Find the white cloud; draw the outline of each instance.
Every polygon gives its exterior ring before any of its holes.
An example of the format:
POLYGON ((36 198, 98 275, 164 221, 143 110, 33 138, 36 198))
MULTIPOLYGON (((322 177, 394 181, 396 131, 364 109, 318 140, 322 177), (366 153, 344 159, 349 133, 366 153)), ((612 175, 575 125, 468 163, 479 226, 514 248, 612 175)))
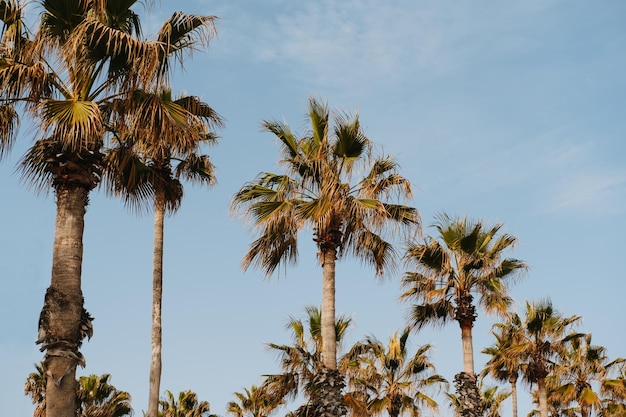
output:
POLYGON ((624 212, 626 191, 626 172, 597 171, 568 176, 560 179, 555 185, 554 193, 548 203, 548 211, 553 212, 564 210, 580 210, 596 214, 615 214, 624 212))
POLYGON ((505 49, 510 52, 530 47, 531 43, 528 39, 511 31, 528 17, 540 12, 550 2, 530 2, 522 6, 508 7, 496 5, 477 7, 472 3, 455 3, 453 8, 446 2, 416 2, 412 0, 396 0, 385 2, 374 0, 351 0, 340 2, 332 0, 322 0, 315 2, 299 2, 283 1, 282 7, 266 10, 274 15, 262 19, 242 18, 255 26, 249 44, 256 59, 267 62, 272 61, 307 79, 313 77, 322 82, 344 83, 357 81, 372 81, 397 77, 417 77, 416 71, 439 74, 456 71, 485 49, 505 49))

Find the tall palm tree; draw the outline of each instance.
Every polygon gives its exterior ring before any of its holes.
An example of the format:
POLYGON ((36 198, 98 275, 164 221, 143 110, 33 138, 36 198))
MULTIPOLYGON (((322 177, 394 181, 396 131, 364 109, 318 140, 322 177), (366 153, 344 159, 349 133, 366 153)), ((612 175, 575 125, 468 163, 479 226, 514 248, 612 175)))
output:
POLYGON ((482 353, 490 355, 490 357, 481 373, 481 378, 489 375, 497 381, 510 383, 511 389, 512 417, 518 417, 517 383, 522 363, 521 359, 518 355, 510 353, 511 349, 523 342, 524 337, 522 324, 518 315, 510 315, 504 322, 495 324, 491 331, 496 340, 495 344, 487 348, 483 349, 482 353))
POLYGON ((168 390, 165 393, 166 399, 159 402, 160 409, 158 417, 217 417, 210 413, 210 404, 206 401, 199 401, 196 393, 190 390, 180 392, 177 398, 175 397, 173 393, 168 390))
POLYGON ((235 392, 236 401, 232 401, 227 404, 227 413, 231 414, 236 417, 267 417, 275 412, 278 407, 284 404, 284 400, 280 398, 270 396, 265 386, 259 387, 253 385, 249 389, 244 387, 244 392, 235 392))
POLYGON ((452 320, 457 321, 461 329, 463 361, 463 371, 455 376, 455 383, 459 396, 467 411, 464 415, 470 416, 479 405, 479 398, 474 371, 472 329, 477 316, 474 295, 478 295, 478 302, 487 313, 505 314, 512 302, 506 284, 526 269, 526 264, 521 260, 503 257, 504 251, 512 248, 517 242, 515 236, 501 232, 502 224, 487 227, 480 221, 470 220, 466 217, 453 218, 444 213, 440 215, 434 225, 438 232, 438 240, 430 236, 424 242, 409 242, 406 255, 407 261, 415 266, 415 271, 406 273, 403 279, 403 286, 408 289, 401 295, 402 299, 414 301, 410 318, 412 327, 419 329, 427 325, 443 325, 452 320))
MULTIPOLYGON (((363 133, 358 116, 352 117, 339 113, 335 114, 333 127, 328 106, 314 99, 309 99, 310 132, 298 139, 286 123, 275 121, 263 121, 263 129, 276 135, 281 145, 281 165, 285 168, 286 174, 263 173, 239 190, 233 200, 233 208, 243 207, 259 231, 259 238, 254 241, 244 259, 244 269, 254 264, 260 267, 270 276, 280 264, 297 262, 297 240, 299 231, 306 227, 312 229, 322 269, 322 356, 323 366, 317 373, 322 387, 339 387, 330 391, 324 398, 334 398, 334 406, 342 408, 340 377, 337 372, 337 362, 335 328, 335 267, 338 257, 352 255, 374 266, 377 275, 381 275, 393 260, 393 245, 382 236, 386 232, 396 232, 418 224, 418 211, 409 206, 387 202, 386 198, 395 197, 401 200, 411 196, 410 182, 397 173, 397 164, 391 157, 373 157, 373 144, 363 133), (356 178, 357 172, 365 172, 364 177, 356 178)), ((336 410, 329 413, 343 414, 336 410)))
POLYGON ((444 378, 435 373, 435 369, 429 358, 430 345, 419 346, 413 355, 409 353, 407 344, 410 332, 408 328, 398 334, 397 332, 390 338, 387 346, 373 337, 368 337, 362 342, 357 343, 341 360, 341 367, 348 376, 348 385, 352 390, 347 394, 362 405, 357 409, 367 409, 367 415, 375 416, 382 415, 386 411, 389 417, 397 417, 403 415, 421 415, 421 411, 424 407, 436 412, 438 403, 423 390, 434 387, 441 388, 448 383, 444 378))
POLYGON ((212 28, 213 18, 176 13, 165 24, 164 36, 154 41, 140 41, 140 18, 132 9, 137 0, 41 0, 37 2, 41 13, 37 31, 30 31, 25 23, 23 3, 19 0, 11 0, 0 3, 0 17, 3 21, 2 42, 0 49, 0 111, 4 117, 0 126, 0 157, 8 153, 16 134, 18 109, 23 109, 41 127, 34 145, 26 154, 22 166, 25 178, 42 191, 53 189, 56 196, 57 208, 53 254, 51 284, 46 293, 40 318, 38 340, 45 352, 44 368, 49 377, 46 391, 47 417, 64 417, 71 414, 75 403, 76 367, 85 363, 79 349, 84 338, 92 335, 92 318, 84 307, 81 283, 84 219, 90 191, 100 183, 102 171, 102 147, 107 136, 110 116, 115 113, 114 99, 126 96, 137 89, 158 85, 172 67, 172 58, 182 60, 184 51, 193 45, 188 28, 212 28))
MULTIPOLYGON (((66 416, 73 412, 76 391, 75 369, 78 364, 84 364, 84 359, 79 351, 83 338, 92 336, 91 317, 84 308, 81 287, 82 243, 85 209, 90 191, 98 184, 101 171, 99 150, 104 136, 104 117, 100 108, 110 95, 123 91, 135 74, 132 62, 140 53, 136 50, 138 43, 131 38, 139 31, 138 17, 130 8, 133 2, 110 1, 110 7, 103 7, 105 2, 41 0, 38 4, 42 12, 37 32, 28 29, 22 1, 2 1, 3 36, 0 51, 0 102, 4 113, 14 121, 20 109, 24 109, 41 127, 40 136, 23 161, 24 174, 42 189, 52 186, 56 194, 57 206, 51 285, 47 290, 40 319, 38 341, 45 352, 44 369, 49 377, 46 390, 47 417, 66 416), (126 44, 124 52, 114 45, 113 37, 126 44)), ((3 121, 0 125, 3 139, 0 144, 5 152, 12 144, 17 124, 3 121)))
POLYGON ((203 144, 210 144, 217 138, 209 131, 213 127, 222 125, 222 119, 209 105, 192 96, 184 96, 173 100, 170 88, 164 87, 155 92, 136 91, 125 104, 126 111, 116 131, 123 133, 116 138, 115 147, 109 150, 105 159, 106 182, 110 192, 122 196, 127 203, 134 207, 149 205, 154 211, 153 292, 152 315, 152 357, 150 371, 149 401, 147 416, 156 416, 158 405, 162 364, 162 303, 164 220, 166 213, 174 213, 181 205, 183 193, 182 179, 210 186, 215 183, 214 167, 208 156, 199 153, 203 144))
POLYGON ((511 350, 511 354, 518 354, 524 362, 524 379, 531 384, 536 384, 540 416, 548 417, 548 400, 546 378, 550 375, 559 376, 554 373, 553 365, 563 347, 563 343, 571 337, 570 329, 582 319, 578 316, 565 317, 560 311, 554 309, 550 299, 532 302, 526 302, 525 318, 523 322, 524 334, 524 339, 521 343, 511 350))
POLYGON ((600 389, 605 381, 609 379, 610 372, 625 360, 621 358, 609 361, 605 347, 591 344, 591 334, 585 334, 579 337, 572 337, 566 341, 564 350, 560 351, 560 357, 556 370, 561 384, 556 391, 557 395, 565 402, 574 401, 578 404, 582 417, 590 417, 592 410, 601 410, 603 403, 600 389))
POLYGON ((117 390, 114 386, 110 384, 110 374, 97 375, 93 374, 88 376, 81 376, 78 381, 79 389, 78 388, 77 399, 78 417, 123 417, 132 415, 131 398, 128 392, 117 390))
MULTIPOLYGON (((268 342, 268 348, 278 354, 283 372, 279 374, 267 375, 262 389, 267 392, 269 397, 281 402, 295 399, 299 394, 303 394, 309 402, 298 409, 294 415, 306 415, 315 399, 315 395, 321 395, 315 386, 315 379, 322 360, 323 339, 321 330, 322 326, 322 316, 319 308, 311 306, 305 307, 306 317, 305 321, 291 316, 285 327, 292 332, 293 345, 282 345, 268 342)), ((352 322, 349 317, 342 315, 336 318, 335 327, 336 345, 340 346, 343 338, 352 322)))

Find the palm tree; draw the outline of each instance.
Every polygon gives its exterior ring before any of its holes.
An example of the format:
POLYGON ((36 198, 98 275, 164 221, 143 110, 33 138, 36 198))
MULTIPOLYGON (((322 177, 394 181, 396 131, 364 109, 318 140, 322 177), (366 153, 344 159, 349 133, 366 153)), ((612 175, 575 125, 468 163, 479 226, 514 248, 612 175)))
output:
POLYGON ((267 386, 259 387, 252 385, 249 389, 244 387, 244 392, 235 392, 236 401, 232 401, 227 404, 227 412, 237 417, 267 417, 275 412, 276 408, 284 404, 284 401, 280 398, 275 398, 269 395, 267 390, 267 386))
MULTIPOLYGON (((310 132, 298 139, 285 122, 265 121, 261 126, 278 138, 282 147, 280 163, 286 168, 286 174, 263 173, 239 190, 233 200, 233 208, 237 209, 242 207, 260 231, 259 236, 252 244, 243 261, 244 270, 253 264, 262 268, 269 277, 279 265, 297 262, 297 233, 305 227, 312 228, 322 270, 322 367, 317 373, 321 388, 331 389, 324 398, 334 398, 334 406, 342 410, 340 377, 337 372, 337 361, 335 329, 335 264, 339 256, 352 255, 374 266, 378 276, 392 263, 394 253, 391 243, 383 238, 382 232, 396 232, 418 224, 418 212, 414 208, 384 201, 387 197, 409 198, 411 194, 409 181, 397 174, 397 164, 391 157, 373 157, 371 141, 363 134, 358 116, 352 117, 337 112, 332 127, 328 107, 314 99, 309 99, 310 132), (367 174, 354 182, 359 168, 367 174)), ((338 415, 344 414, 335 410, 328 412, 338 415)))
MULTIPOLYGON (((123 417, 132 415, 131 400, 129 393, 117 390, 110 382, 110 374, 99 375, 81 376, 77 382, 76 403, 72 414, 81 417, 123 417)), ((30 396, 36 407, 34 411, 34 417, 46 417, 46 402, 45 391, 47 383, 47 378, 43 368, 43 364, 35 364, 36 372, 29 373, 24 389, 25 394, 30 396)))
POLYGON ((522 343, 524 337, 522 324, 518 315, 510 315, 505 322, 495 324, 492 329, 492 333, 495 337, 496 341, 494 345, 486 348, 481 352, 490 356, 481 374, 482 378, 489 375, 497 381, 510 383, 511 389, 512 417, 518 417, 517 383, 522 364, 519 355, 509 353, 513 347, 522 343))
POLYGON ((556 390, 557 395, 565 402, 576 401, 580 409, 581 417, 590 417, 592 409, 598 411, 602 407, 603 403, 601 394, 598 389, 608 379, 612 369, 623 363, 624 359, 620 358, 610 361, 606 353, 606 347, 591 344, 591 334, 585 334, 581 336, 569 338, 564 345, 565 349, 560 352, 560 359, 556 368, 561 385, 556 390))
POLYGON ((128 124, 115 129, 124 134, 117 137, 115 147, 109 150, 105 159, 107 185, 110 192, 122 196, 129 205, 139 207, 146 204, 151 205, 154 211, 153 299, 152 310, 152 357, 150 371, 149 403, 147 416, 156 416, 160 389, 162 340, 162 301, 164 221, 166 213, 174 213, 180 206, 183 195, 183 187, 180 178, 210 186, 215 183, 214 167, 208 156, 198 154, 203 144, 211 144, 216 137, 208 130, 214 126, 222 126, 222 120, 209 105, 192 96, 184 96, 174 100, 170 88, 160 88, 156 93, 136 91, 126 105, 127 113, 125 118, 119 122, 128 124))
POLYGON ((46 391, 47 417, 64 417, 73 413, 76 389, 76 366, 85 364, 79 349, 84 338, 92 335, 92 318, 85 309, 81 286, 84 218, 89 194, 100 182, 103 160, 101 149, 107 136, 109 117, 115 113, 115 99, 126 96, 137 89, 158 85, 172 67, 171 58, 182 59, 184 51, 194 44, 189 36, 179 36, 183 29, 212 27, 213 18, 176 13, 164 25, 166 36, 153 41, 137 40, 140 30, 139 16, 132 10, 137 0, 40 0, 41 18, 36 32, 28 29, 23 14, 23 3, 18 0, 1 2, 0 10, 3 26, 0 56, 0 110, 4 118, 0 126, 0 157, 9 151, 16 134, 18 108, 23 108, 40 127, 41 135, 26 155, 21 165, 26 179, 41 191, 52 188, 56 194, 57 214, 53 252, 51 285, 47 290, 39 322, 38 342, 45 353, 44 368, 49 377, 46 391))
MULTIPOLYGON (((550 372, 545 379, 545 388, 548 413, 551 416, 576 417, 580 417, 580 407, 576 406, 572 406, 571 401, 565 401, 558 392, 558 390, 560 383, 559 375, 554 372, 557 364, 555 363, 550 363, 550 372)), ((540 401, 539 396, 539 391, 537 390, 532 393, 533 403, 539 405, 540 401)), ((533 409, 527 416, 532 417, 541 416, 541 409, 533 409)))
MULTIPOLYGON (((293 415, 307 415, 304 411, 309 409, 314 396, 318 394, 315 385, 315 377, 322 361, 322 318, 320 309, 312 306, 305 307, 306 321, 290 317, 285 327, 292 332, 293 345, 284 345, 269 343, 267 347, 278 355, 283 373, 279 374, 267 375, 262 387, 269 397, 281 403, 286 401, 295 399, 300 394, 304 394, 308 398, 309 402, 301 407, 293 415)), ((336 344, 339 346, 351 323, 351 319, 343 315, 336 318, 335 326, 336 344)))
POLYGON ((367 415, 382 415, 385 410, 390 417, 396 417, 407 414, 416 416, 420 415, 423 407, 433 410, 437 410, 437 402, 426 394, 423 390, 430 387, 447 385, 447 381, 435 372, 434 366, 429 359, 430 345, 419 346, 414 354, 410 355, 407 344, 410 331, 407 327, 401 334, 396 333, 390 338, 387 346, 373 337, 368 337, 362 342, 357 343, 341 360, 341 367, 348 376, 348 385, 352 390, 345 395, 352 397, 350 403, 356 403, 360 405, 357 409, 367 409, 367 415))
POLYGON ((31 372, 28 376, 24 388, 24 394, 30 396, 35 407, 33 417, 46 417, 46 392, 47 378, 42 364, 35 364, 36 372, 31 372))
POLYGON ((612 376, 603 381, 601 387, 601 391, 604 397, 602 410, 597 414, 602 417, 623 417, 626 413, 626 363, 622 362, 618 367, 617 376, 612 376))
MULTIPOLYGON (((501 417, 500 410, 505 400, 508 399, 511 393, 506 391, 499 391, 498 386, 484 386, 482 379, 478 385, 478 389, 481 395, 481 409, 483 412, 484 417, 501 417)), ((450 405, 455 410, 455 415, 460 416, 462 415, 462 400, 456 395, 448 392, 448 397, 450 401, 450 405)))
POLYGON ((472 329, 477 316, 474 301, 474 295, 478 295, 480 304, 487 313, 504 314, 512 302, 507 290, 507 283, 527 268, 523 261, 511 258, 503 258, 503 252, 518 243, 515 237, 506 233, 501 233, 502 223, 487 228, 481 221, 474 221, 464 218, 453 218, 444 213, 440 215, 434 225, 438 232, 440 241, 430 236, 423 242, 409 242, 406 259, 416 267, 416 272, 406 272, 403 281, 404 287, 409 288, 401 295, 402 299, 415 301, 411 311, 411 325, 418 330, 427 325, 443 325, 452 319, 459 323, 461 330, 463 361, 463 371, 455 376, 457 392, 467 410, 467 415, 473 415, 471 410, 478 407, 479 398, 474 371, 474 363, 472 329))
POLYGON ((93 374, 88 376, 81 376, 78 381, 79 388, 77 393, 78 417, 123 417, 132 415, 131 398, 129 393, 117 390, 114 386, 109 383, 110 379, 110 374, 97 375, 93 374))
MULTIPOLYGON (((581 318, 577 316, 566 317, 554 308, 550 300, 543 300, 536 302, 526 302, 525 318, 523 322, 524 340, 511 350, 511 354, 517 354, 524 362, 524 379, 531 384, 536 384, 540 416, 548 417, 548 400, 546 379, 553 371, 553 364, 562 348, 565 341, 572 337, 569 331, 573 325, 579 322, 581 318)), ((557 378, 557 374, 552 374, 557 378)))
POLYGON ((180 392, 177 399, 174 394, 168 390, 164 393, 166 394, 166 399, 159 402, 160 409, 158 417, 216 417, 210 413, 210 406, 208 402, 204 401, 198 401, 197 394, 190 390, 180 392))

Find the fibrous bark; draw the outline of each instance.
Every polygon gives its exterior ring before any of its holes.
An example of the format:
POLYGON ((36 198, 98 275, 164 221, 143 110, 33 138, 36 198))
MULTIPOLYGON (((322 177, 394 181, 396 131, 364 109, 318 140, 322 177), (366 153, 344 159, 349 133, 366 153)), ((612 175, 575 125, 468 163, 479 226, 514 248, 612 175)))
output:
POLYGON ((475 375, 464 372, 460 372, 454 376, 454 383, 460 404, 460 413, 461 417, 480 417, 483 413, 481 397, 477 385, 475 375))
POLYGON ((345 386, 344 377, 336 370, 327 368, 322 366, 316 374, 312 382, 310 392, 310 401, 309 416, 314 417, 339 417, 343 416, 348 412, 344 402, 342 391, 345 386))

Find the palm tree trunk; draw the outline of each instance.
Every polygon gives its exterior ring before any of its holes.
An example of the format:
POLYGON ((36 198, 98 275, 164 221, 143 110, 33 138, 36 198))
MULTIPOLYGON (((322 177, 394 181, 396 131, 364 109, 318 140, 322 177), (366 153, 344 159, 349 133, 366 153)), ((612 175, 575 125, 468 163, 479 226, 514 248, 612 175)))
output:
POLYGON ((517 387, 517 376, 513 377, 515 378, 511 377, 510 381, 511 387, 511 393, 512 413, 512 417, 518 417, 518 408, 517 387))
POLYGON ((157 195, 155 201, 154 226, 153 276, 153 293, 152 316, 152 358, 150 367, 148 409, 146 417, 157 417, 158 413, 158 408, 162 367, 162 296, 163 274, 163 245, 165 205, 164 196, 162 191, 157 191, 157 195))
POLYGON ((323 281, 322 292, 321 326, 322 340, 322 362, 325 367, 333 370, 337 370, 337 364, 335 318, 335 277, 336 249, 329 248, 322 250, 323 281))
POLYGON ((462 322, 461 324, 462 340, 462 344, 463 364, 464 372, 471 375, 474 375, 474 358, 473 351, 472 328, 472 323, 462 322))
POLYGON ((541 417, 548 417, 547 393, 545 383, 545 378, 537 378, 537 385, 539 401, 539 409, 541 417))
POLYGON ((75 415, 76 393, 76 368, 79 363, 84 366, 84 360, 78 350, 85 334, 81 330, 81 322, 85 316, 81 286, 81 273, 82 269, 84 218, 88 201, 88 190, 82 187, 57 185, 55 189, 57 207, 53 253, 51 284, 47 291, 40 318, 38 343, 42 343, 42 350, 46 350, 44 369, 48 376, 46 388, 46 417, 67 417, 75 415))

